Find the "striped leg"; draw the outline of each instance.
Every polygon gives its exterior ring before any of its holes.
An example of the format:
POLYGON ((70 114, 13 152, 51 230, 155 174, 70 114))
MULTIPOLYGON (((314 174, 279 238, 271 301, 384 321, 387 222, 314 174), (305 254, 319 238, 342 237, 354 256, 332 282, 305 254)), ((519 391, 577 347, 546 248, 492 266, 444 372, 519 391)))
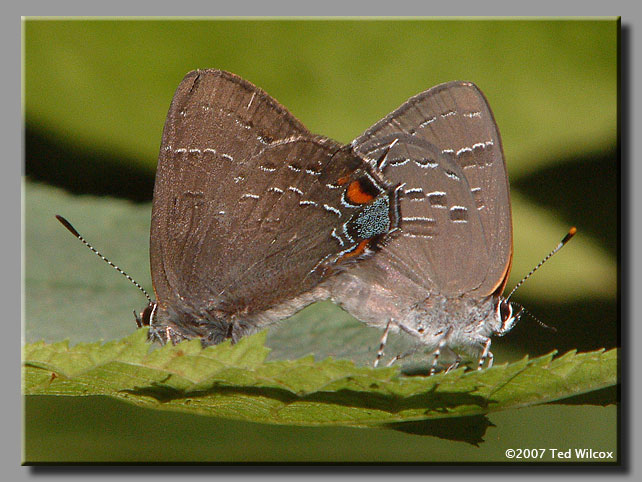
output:
POLYGON ((441 339, 437 347, 433 354, 433 360, 430 371, 430 376, 435 374, 439 357, 444 347, 446 347, 453 330, 451 326, 447 331, 445 335, 441 339))
POLYGON ((449 372, 458 368, 461 362, 461 358, 459 354, 457 354, 454 363, 453 363, 446 369, 446 373, 450 373, 449 372))
POLYGON ((388 367, 392 366, 395 362, 401 359, 405 358, 414 354, 418 351, 416 347, 402 354, 399 354, 392 358, 386 365, 388 367))
POLYGON ((486 359, 488 359, 488 368, 492 367, 494 359, 492 352, 490 351, 491 339, 487 338, 486 342, 485 342, 483 351, 481 356, 479 360, 478 368, 476 369, 481 370, 486 359))
POLYGON ((399 354, 392 358, 386 365, 386 367, 390 367, 391 366, 397 361, 409 355, 412 352, 410 352, 403 354, 399 354))
POLYGON ((186 337, 172 328, 168 326, 169 327, 165 327, 164 332, 167 339, 163 342, 161 339, 161 343, 171 343, 173 346, 187 339, 186 337))
POLYGON ((384 353, 384 350, 390 328, 393 321, 394 320, 390 319, 386 326, 380 341, 380 344, 376 359, 375 359, 373 364, 376 369, 384 353))

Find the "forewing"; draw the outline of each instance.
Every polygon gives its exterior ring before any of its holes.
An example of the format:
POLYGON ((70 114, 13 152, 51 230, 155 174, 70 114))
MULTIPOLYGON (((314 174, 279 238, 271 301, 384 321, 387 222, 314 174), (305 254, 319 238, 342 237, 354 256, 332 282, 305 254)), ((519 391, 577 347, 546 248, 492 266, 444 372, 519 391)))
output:
MULTIPOLYGON (((153 283, 160 306, 173 306, 175 311, 191 313, 214 311, 225 314, 259 312, 311 289, 330 273, 332 267, 345 261, 350 242, 337 231, 346 226, 369 204, 349 206, 342 205, 346 188, 339 181, 363 178, 362 161, 333 141, 312 135, 283 107, 261 90, 232 74, 219 71, 201 71, 188 74, 176 91, 165 126, 155 185, 150 249, 153 283)), ((392 187, 381 185, 381 196, 395 193, 392 187)))

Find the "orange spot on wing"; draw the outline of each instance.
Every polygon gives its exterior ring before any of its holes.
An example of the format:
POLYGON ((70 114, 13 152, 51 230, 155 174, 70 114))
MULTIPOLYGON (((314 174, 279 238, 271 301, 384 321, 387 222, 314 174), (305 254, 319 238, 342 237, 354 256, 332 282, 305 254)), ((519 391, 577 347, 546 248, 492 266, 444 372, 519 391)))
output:
POLYGON ((357 204, 365 204, 373 200, 374 196, 370 194, 363 190, 361 183, 357 180, 352 182, 348 187, 347 192, 347 199, 351 202, 357 204))
POLYGON ((340 259, 341 260, 358 256, 364 253, 370 241, 369 239, 365 239, 360 242, 355 250, 352 251, 343 255, 340 259))
POLYGON ((346 175, 338 179, 337 182, 338 185, 343 185, 349 181, 350 179, 350 175, 346 175))

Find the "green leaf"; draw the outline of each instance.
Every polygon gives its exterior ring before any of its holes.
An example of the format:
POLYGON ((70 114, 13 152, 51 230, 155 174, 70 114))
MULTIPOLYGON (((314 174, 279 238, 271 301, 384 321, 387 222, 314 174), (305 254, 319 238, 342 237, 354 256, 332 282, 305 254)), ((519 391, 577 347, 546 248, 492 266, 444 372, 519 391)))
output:
POLYGON ((68 341, 49 344, 42 342, 25 345, 23 352, 24 395, 69 396, 105 395, 144 407, 273 424, 362 426, 481 414, 553 401, 616 384, 617 350, 580 353, 570 352, 556 359, 551 354, 531 360, 527 358, 481 371, 466 371, 461 368, 450 373, 431 376, 402 376, 396 367, 375 369, 355 366, 351 361, 328 359, 317 362, 311 357, 285 361, 266 361, 265 332, 243 338, 233 347, 229 342, 203 349, 198 341, 194 340, 150 351, 145 328, 121 340, 104 343, 82 343, 70 348, 68 341))

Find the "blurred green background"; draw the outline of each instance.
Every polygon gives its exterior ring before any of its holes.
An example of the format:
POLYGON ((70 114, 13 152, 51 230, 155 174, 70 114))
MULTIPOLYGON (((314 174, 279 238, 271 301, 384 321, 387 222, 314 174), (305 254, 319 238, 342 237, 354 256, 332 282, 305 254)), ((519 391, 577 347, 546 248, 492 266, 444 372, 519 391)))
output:
MULTIPOLYGON (((492 343, 498 363, 557 350, 610 348, 618 344, 617 288, 618 78, 618 21, 612 20, 46 20, 28 19, 23 22, 25 151, 24 226, 24 341, 69 339, 73 342, 120 338, 134 330, 132 309, 141 310, 145 299, 59 226, 53 214, 65 214, 89 241, 149 289, 148 234, 155 166, 164 120, 175 88, 188 71, 198 68, 219 68, 234 72, 267 91, 313 131, 347 143, 411 96, 444 81, 463 80, 475 81, 488 98, 501 132, 512 189, 515 253, 509 289, 551 250, 572 224, 578 227, 578 236, 518 291, 514 299, 558 332, 553 333, 525 317, 509 335, 492 343)), ((39 401, 26 404, 25 460, 124 460, 122 450, 113 451, 96 427, 70 419, 64 404, 81 403, 84 410, 104 419, 124 409, 139 428, 150 412, 109 401, 39 401), (85 452, 73 440, 87 434, 94 449, 85 452)), ((312 353, 321 358, 330 355, 364 363, 373 359, 381 333, 363 326, 330 303, 320 303, 282 323, 269 334, 274 358, 292 358, 312 353)), ((398 448, 409 448, 405 460, 504 460, 505 443, 530 424, 540 424, 523 411, 513 411, 514 421, 505 413, 482 451, 463 442, 452 442, 444 452, 438 438, 389 430, 363 430, 374 442, 358 453, 346 451, 349 460, 385 460, 378 449, 387 448, 393 460, 404 460, 398 448)), ((226 421, 216 426, 216 437, 245 448, 257 458, 235 456, 239 452, 219 443, 210 452, 181 450, 182 458, 200 460, 285 460, 279 447, 289 447, 288 460, 340 460, 329 455, 342 430, 316 429, 327 444, 314 450, 296 442, 304 429, 258 426, 254 429, 271 435, 270 449, 253 440, 240 442, 233 433, 252 425, 226 421)), ((613 407, 551 407, 531 410, 566 410, 554 439, 565 444, 587 439, 586 408, 601 425, 590 428, 613 436, 616 429, 613 407)), ((177 454, 167 444, 194 444, 195 438, 184 434, 158 440, 147 430, 126 437, 127 460, 164 460, 177 454)), ((550 431, 529 430, 527 443, 555 447, 550 431)), ((162 414, 163 427, 182 424, 183 414, 162 414)), ((400 350, 408 341, 397 337, 390 346, 400 350)), ((204 426, 215 422, 200 418, 204 426)))

